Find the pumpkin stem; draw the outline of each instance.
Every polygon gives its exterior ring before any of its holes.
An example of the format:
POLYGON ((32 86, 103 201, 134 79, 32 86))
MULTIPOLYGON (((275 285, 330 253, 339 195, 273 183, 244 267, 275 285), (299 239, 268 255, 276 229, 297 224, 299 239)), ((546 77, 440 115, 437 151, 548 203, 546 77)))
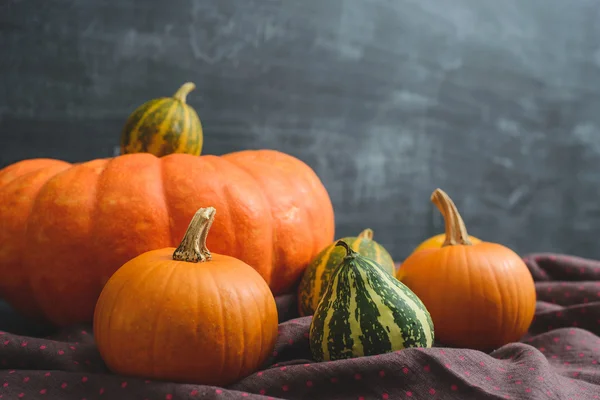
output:
POLYGON ((359 238, 369 240, 373 240, 374 233, 372 229, 368 228, 364 230, 358 235, 359 238))
POLYGON ((181 86, 173 96, 173 98, 182 102, 182 103, 186 103, 186 99, 188 94, 193 90, 196 88, 195 84, 191 82, 186 82, 181 86))
POLYGON ((357 256, 357 253, 350 248, 347 243, 342 240, 339 240, 336 244, 336 246, 344 247, 346 251, 346 258, 353 258, 357 256))
POLYGON ((430 200, 436 205, 443 217, 445 222, 445 232, 446 236, 442 247, 454 245, 472 245, 468 235, 466 227, 462 218, 459 213, 457 208, 451 198, 442 190, 438 188, 433 193, 430 200))
POLYGON ((177 261, 192 262, 194 263, 199 262, 211 261, 212 257, 210 252, 206 246, 206 240, 211 226, 213 222, 216 211, 215 207, 208 207, 206 208, 201 208, 195 213, 179 246, 173 253, 173 260, 177 261))

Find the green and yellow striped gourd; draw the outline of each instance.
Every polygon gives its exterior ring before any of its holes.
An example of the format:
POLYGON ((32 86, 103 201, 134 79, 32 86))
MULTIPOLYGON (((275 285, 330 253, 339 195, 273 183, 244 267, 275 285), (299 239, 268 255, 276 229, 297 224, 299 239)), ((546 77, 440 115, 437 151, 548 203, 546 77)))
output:
POLYGON ((121 154, 138 153, 142 152, 154 154, 159 157, 174 153, 185 153, 199 156, 202 150, 203 142, 203 132, 200 120, 195 110, 186 103, 186 97, 195 87, 194 83, 187 82, 170 98, 164 97, 151 100, 138 107, 129 117, 122 132, 121 141, 121 154))
MULTIPOLYGON (((298 309, 300 316, 312 315, 314 312, 320 299, 324 293, 331 276, 346 254, 343 249, 337 246, 334 242, 320 252, 313 260, 305 270, 301 281, 298 288, 298 309)), ((388 273, 395 274, 395 266, 392 258, 385 248, 373 240, 373 231, 370 229, 365 229, 356 237, 347 237, 340 239, 346 243, 355 251, 364 256, 371 258, 384 268, 388 273)))
POLYGON ((429 312, 419 298, 408 288, 374 261, 355 252, 342 240, 336 244, 345 249, 346 255, 332 276, 325 293, 318 305, 311 322, 309 337, 311 354, 316 361, 329 361, 381 354, 412 347, 432 347, 434 340, 434 327, 429 312))

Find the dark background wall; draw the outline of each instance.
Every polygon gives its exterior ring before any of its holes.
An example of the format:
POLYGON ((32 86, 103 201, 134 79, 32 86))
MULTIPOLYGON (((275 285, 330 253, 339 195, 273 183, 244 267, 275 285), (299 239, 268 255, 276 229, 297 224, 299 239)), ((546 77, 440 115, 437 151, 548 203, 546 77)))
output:
POLYGON ((314 167, 328 189, 336 210, 338 236, 353 234, 370 225, 377 237, 399 261, 423 239, 442 230, 441 220, 428 201, 431 191, 440 186, 454 198, 474 235, 510 246, 518 252, 555 251, 600 258, 600 69, 600 3, 594 0, 367 0, 267 0, 173 1, 139 0, 101 1, 65 0, 24 1, 0 1, 0 166, 32 157, 52 157, 75 161, 112 155, 129 112, 148 99, 172 94, 183 81, 193 80, 198 88, 188 98, 199 114, 205 128, 205 153, 219 154, 246 148, 274 148, 293 154, 314 167))

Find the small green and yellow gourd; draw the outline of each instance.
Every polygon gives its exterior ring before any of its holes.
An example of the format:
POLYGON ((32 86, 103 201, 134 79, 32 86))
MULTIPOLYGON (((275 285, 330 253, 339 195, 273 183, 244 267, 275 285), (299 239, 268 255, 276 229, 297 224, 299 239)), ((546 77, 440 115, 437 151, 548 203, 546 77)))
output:
MULTIPOLYGON (((312 315, 314 312, 320 299, 324 293, 331 276, 346 254, 343 249, 338 246, 334 242, 321 251, 313 260, 305 270, 301 281, 298 288, 298 311, 301 316, 312 315)), ((365 229, 357 237, 347 237, 340 239, 347 244, 355 251, 364 256, 371 258, 384 268, 383 269, 392 274, 395 274, 395 266, 391 256, 385 248, 373 240, 374 232, 370 229, 365 229)))
POLYGON ((345 249, 346 255, 331 277, 325 293, 317 306, 310 326, 309 339, 312 356, 318 362, 336 360, 387 353, 412 347, 432 347, 434 340, 434 327, 430 314, 419 298, 408 288, 374 261, 355 252, 342 240, 335 245, 345 249))
POLYGON ((122 132, 121 141, 121 154, 125 154, 145 152, 159 157, 174 153, 185 153, 199 156, 202 150, 203 142, 203 132, 200 120, 195 110, 186 103, 186 97, 195 87, 195 83, 187 82, 180 87, 173 97, 164 97, 150 100, 137 108, 129 117, 122 132))

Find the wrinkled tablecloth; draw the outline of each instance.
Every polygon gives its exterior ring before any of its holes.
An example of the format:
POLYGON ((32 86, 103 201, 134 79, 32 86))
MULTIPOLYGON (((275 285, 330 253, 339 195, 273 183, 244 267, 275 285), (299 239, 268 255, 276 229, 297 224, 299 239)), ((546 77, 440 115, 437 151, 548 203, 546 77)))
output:
POLYGON ((264 368, 231 386, 224 388, 144 380, 114 375, 107 370, 96 349, 89 326, 76 326, 47 338, 21 336, 5 332, 0 333, 0 399, 116 399, 165 400, 188 399, 356 399, 600 399, 600 262, 576 257, 543 253, 530 255, 524 258, 536 282, 538 301, 535 318, 530 330, 521 342, 508 344, 488 354, 476 350, 435 347, 430 349, 410 349, 383 355, 334 362, 316 363, 310 359, 308 336, 310 317, 297 318, 295 296, 284 296, 277 299, 280 316, 279 338, 275 350, 264 368))

